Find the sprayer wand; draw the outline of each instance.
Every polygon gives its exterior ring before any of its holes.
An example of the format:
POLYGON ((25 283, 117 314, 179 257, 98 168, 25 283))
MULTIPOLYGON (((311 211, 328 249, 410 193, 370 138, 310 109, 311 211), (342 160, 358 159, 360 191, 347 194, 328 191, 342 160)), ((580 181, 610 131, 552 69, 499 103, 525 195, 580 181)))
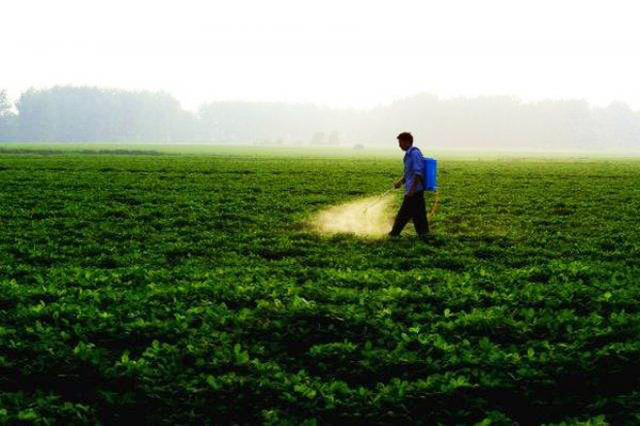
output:
POLYGON ((396 188, 391 188, 389 189, 378 196, 379 197, 364 209, 363 214, 366 214, 368 209, 372 207, 382 200, 382 199, 392 191, 396 188))

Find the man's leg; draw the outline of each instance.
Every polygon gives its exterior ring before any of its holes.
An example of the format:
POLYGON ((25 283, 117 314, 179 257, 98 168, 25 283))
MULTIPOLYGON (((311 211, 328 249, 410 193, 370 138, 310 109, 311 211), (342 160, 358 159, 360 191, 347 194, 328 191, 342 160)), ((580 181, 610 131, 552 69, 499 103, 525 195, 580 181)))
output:
POLYGON ((399 236, 404 227, 408 222, 411 218, 412 203, 410 198, 405 196, 395 219, 393 227, 389 235, 392 236, 399 236))
POLYGON ((419 236, 426 236, 429 231, 428 221, 426 215, 426 209, 424 195, 424 191, 419 191, 413 196, 414 200, 412 212, 412 217, 414 225, 416 232, 419 236))

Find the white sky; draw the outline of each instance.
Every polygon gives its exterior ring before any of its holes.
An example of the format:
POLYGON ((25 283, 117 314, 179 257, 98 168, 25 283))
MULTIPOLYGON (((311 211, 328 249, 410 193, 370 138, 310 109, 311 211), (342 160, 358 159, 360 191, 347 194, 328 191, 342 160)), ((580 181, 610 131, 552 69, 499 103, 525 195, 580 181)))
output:
POLYGON ((436 1, 315 0, 140 1, 0 0, 0 88, 6 88, 14 99, 28 87, 40 88, 60 84, 91 85, 132 89, 164 90, 175 95, 188 110, 207 100, 242 100, 312 102, 332 106, 369 107, 425 91, 445 97, 462 95, 507 94, 530 100, 546 98, 581 98, 602 106, 619 99, 640 110, 640 6, 633 1, 514 0, 436 1))

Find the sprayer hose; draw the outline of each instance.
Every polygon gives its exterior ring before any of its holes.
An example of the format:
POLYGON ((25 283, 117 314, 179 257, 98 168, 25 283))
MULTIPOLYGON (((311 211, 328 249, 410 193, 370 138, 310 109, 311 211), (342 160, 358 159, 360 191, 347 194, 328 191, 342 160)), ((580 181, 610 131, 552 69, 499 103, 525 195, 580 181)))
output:
POLYGON ((427 215, 427 219, 430 221, 432 220, 439 208, 440 204, 440 195, 439 190, 436 190, 434 196, 435 196, 434 201, 434 202, 431 209, 427 215))

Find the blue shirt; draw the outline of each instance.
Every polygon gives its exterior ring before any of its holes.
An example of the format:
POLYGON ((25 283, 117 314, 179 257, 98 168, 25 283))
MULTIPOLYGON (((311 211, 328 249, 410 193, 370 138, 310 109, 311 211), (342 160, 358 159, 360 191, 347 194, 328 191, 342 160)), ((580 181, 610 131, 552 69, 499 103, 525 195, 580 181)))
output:
POLYGON ((421 180, 419 184, 416 187, 416 192, 424 190, 423 182, 424 178, 424 159, 420 150, 416 147, 412 145, 406 152, 403 159, 404 165, 404 174, 405 184, 404 182, 405 195, 409 192, 412 186, 416 176, 420 176, 421 180))

